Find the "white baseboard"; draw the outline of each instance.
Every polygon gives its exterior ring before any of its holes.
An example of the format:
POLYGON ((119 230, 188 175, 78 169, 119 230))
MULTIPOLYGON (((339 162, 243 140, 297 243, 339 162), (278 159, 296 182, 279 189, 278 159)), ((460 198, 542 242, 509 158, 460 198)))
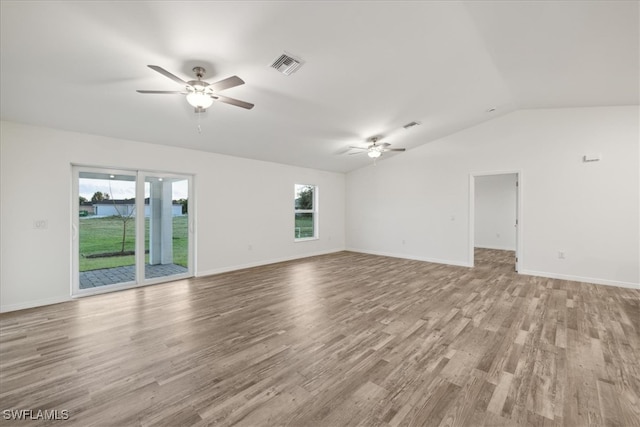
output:
POLYGON ((16 304, 0 305, 0 312, 4 313, 5 312, 15 311, 49 305, 65 302, 72 301, 72 299, 69 295, 65 297, 56 297, 36 300, 28 301, 16 304))
MULTIPOLYGON (((322 255, 346 251, 414 260, 442 264, 465 267, 473 267, 465 262, 414 256, 405 254, 399 254, 376 251, 371 251, 354 248, 337 248, 334 249, 301 255, 297 255, 266 260, 250 263, 197 272, 195 277, 200 277, 282 262, 322 255)), ((594 284, 612 286, 640 290, 640 284, 636 283, 610 280, 544 272, 520 269, 519 274, 534 276, 594 284)), ((69 296, 57 297, 35 300, 14 304, 0 305, 0 313, 15 311, 71 301, 75 300, 69 296)))
POLYGON ((261 266, 294 260, 340 252, 344 251, 344 248, 338 248, 329 250, 304 254, 259 261, 250 263, 242 264, 214 269, 196 272, 195 276, 200 277, 224 273, 234 271, 261 266))
POLYGON ((592 278, 577 276, 553 273, 536 271, 526 270, 521 269, 518 273, 525 275, 535 276, 556 279, 602 285, 612 286, 640 290, 640 284, 637 283, 617 281, 605 279, 592 278))
MULTIPOLYGON (((634 289, 640 289, 640 284, 636 283, 593 278, 536 271, 526 270, 521 269, 518 274, 573 281, 594 284, 620 287, 634 289)), ((372 251, 353 248, 346 248, 347 251, 384 256, 429 262, 443 264, 466 267, 472 267, 469 263, 463 262, 414 256, 403 254, 399 254, 377 251, 372 251)))
MULTIPOLYGON (((344 248, 336 248, 329 250, 306 254, 260 261, 257 262, 221 268, 212 270, 197 272, 194 276, 199 277, 226 272, 276 263, 315 256, 322 255, 344 251, 344 248)), ((20 310, 32 308, 54 304, 71 301, 75 300, 69 295, 64 297, 58 297, 27 301, 15 304, 0 305, 0 313, 20 310)), ((121 289, 121 290, 134 288, 139 286, 129 286, 121 289)))
POLYGON ((465 267, 473 267, 467 262, 456 261, 416 256, 405 254, 399 254, 377 251, 372 251, 354 248, 348 248, 345 250, 353 252, 397 258, 407 259, 421 261, 433 263, 442 264, 465 267))

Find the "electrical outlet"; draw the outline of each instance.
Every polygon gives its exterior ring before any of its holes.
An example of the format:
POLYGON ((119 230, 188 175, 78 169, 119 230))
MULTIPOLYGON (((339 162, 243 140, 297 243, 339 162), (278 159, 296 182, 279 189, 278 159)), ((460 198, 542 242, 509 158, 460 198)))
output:
POLYGON ((34 229, 43 230, 48 228, 48 221, 45 219, 39 219, 33 221, 33 227, 34 229))

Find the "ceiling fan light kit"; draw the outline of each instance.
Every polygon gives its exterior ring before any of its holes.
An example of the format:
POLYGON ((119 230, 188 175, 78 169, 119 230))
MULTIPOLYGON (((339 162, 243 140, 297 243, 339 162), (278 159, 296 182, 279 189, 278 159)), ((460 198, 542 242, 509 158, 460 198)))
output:
POLYGON ((209 95, 208 95, 201 91, 194 91, 189 93, 186 97, 188 103, 195 108, 199 110, 209 108, 213 103, 213 98, 209 95))
POLYGON ((382 152, 375 148, 370 148, 367 153, 370 158, 375 158, 373 159, 380 157, 382 154, 382 152))

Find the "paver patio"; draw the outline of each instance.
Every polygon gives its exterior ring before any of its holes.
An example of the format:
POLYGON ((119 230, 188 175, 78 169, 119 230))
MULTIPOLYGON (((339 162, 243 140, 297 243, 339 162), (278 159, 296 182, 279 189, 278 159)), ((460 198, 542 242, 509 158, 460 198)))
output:
MULTIPOLYGON (((135 265, 125 266, 80 272, 80 289, 85 289, 125 282, 130 282, 135 281, 135 265)), ((188 269, 182 266, 175 264, 170 264, 148 265, 145 265, 145 278, 147 279, 187 273, 188 269)))

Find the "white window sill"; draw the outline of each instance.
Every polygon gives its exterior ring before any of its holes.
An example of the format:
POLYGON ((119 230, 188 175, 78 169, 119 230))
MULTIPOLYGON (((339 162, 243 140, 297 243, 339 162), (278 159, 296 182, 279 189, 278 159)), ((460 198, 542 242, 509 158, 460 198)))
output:
POLYGON ((317 237, 308 237, 306 238, 296 238, 295 237, 294 242, 301 242, 310 241, 319 240, 319 238, 317 237))

